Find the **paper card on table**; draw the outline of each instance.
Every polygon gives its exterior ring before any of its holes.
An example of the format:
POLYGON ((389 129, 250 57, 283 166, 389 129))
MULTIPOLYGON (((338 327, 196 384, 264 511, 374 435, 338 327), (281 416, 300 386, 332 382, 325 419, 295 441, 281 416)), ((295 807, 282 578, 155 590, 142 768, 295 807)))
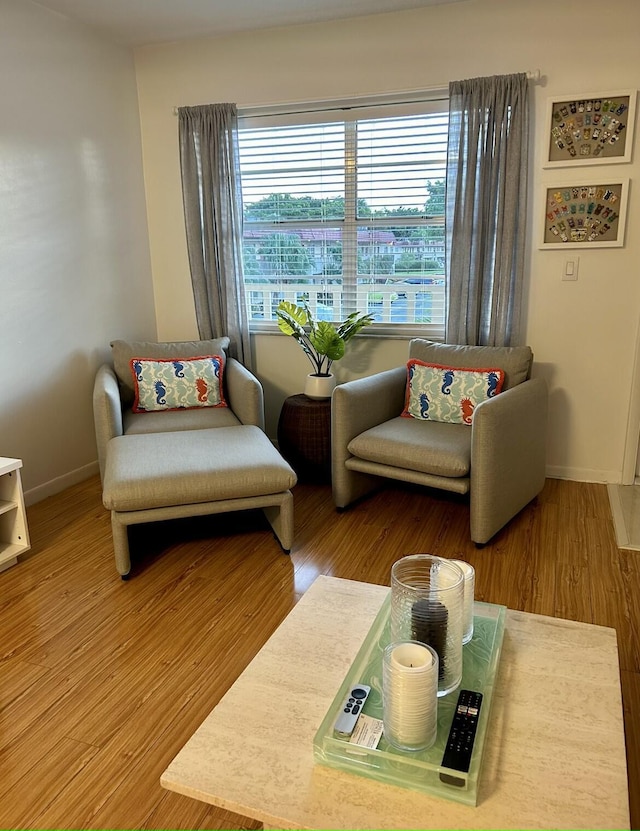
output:
POLYGON ((350 740, 350 743, 374 749, 377 747, 383 732, 383 724, 382 720, 373 718, 363 713, 359 717, 350 740))

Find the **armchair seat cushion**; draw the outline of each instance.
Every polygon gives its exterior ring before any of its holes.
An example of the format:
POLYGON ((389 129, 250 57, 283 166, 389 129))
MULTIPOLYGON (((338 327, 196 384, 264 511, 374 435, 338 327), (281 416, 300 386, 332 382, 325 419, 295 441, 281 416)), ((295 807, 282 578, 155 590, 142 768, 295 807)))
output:
POLYGON ((349 442, 347 449, 354 456, 372 462, 434 475, 455 478, 469 476, 471 460, 471 431, 467 425, 409 419, 399 416, 362 432, 349 442))
POLYGON ((240 421, 229 408, 200 408, 171 411, 153 412, 137 414, 128 409, 123 414, 123 430, 125 435, 207 429, 218 427, 229 427, 241 425, 240 421))

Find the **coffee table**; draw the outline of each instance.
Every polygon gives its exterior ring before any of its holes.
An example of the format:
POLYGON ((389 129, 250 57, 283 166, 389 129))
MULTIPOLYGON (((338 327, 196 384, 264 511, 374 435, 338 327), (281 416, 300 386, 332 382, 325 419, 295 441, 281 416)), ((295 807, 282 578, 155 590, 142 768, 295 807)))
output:
POLYGON ((406 829, 461 828, 629 828, 628 788, 616 634, 614 629, 509 610, 485 748, 476 807, 422 794, 314 763, 313 738, 389 591, 386 587, 320 576, 168 767, 161 779, 163 787, 261 821, 268 828, 401 828, 406 829))

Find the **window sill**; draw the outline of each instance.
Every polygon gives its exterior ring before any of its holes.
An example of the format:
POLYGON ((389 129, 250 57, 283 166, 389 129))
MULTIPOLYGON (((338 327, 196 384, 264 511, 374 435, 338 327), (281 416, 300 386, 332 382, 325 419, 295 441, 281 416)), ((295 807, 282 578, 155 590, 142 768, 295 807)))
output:
MULTIPOLYGON (((414 338, 422 338, 438 342, 444 342, 444 336, 439 327, 433 327, 427 324, 420 325, 400 324, 391 327, 379 324, 372 327, 368 327, 364 330, 359 335, 369 338, 392 339, 404 340, 414 338)), ((275 322, 251 322, 249 326, 250 335, 273 335, 285 337, 291 337, 281 332, 275 322)))

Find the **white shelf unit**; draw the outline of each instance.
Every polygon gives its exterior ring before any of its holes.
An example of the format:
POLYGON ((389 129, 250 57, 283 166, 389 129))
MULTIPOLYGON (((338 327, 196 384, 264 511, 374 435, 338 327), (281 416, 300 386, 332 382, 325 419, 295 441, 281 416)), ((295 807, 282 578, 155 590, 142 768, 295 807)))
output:
POLYGON ((16 563, 18 555, 28 550, 30 546, 20 471, 23 462, 18 459, 0 457, 0 571, 16 563))

